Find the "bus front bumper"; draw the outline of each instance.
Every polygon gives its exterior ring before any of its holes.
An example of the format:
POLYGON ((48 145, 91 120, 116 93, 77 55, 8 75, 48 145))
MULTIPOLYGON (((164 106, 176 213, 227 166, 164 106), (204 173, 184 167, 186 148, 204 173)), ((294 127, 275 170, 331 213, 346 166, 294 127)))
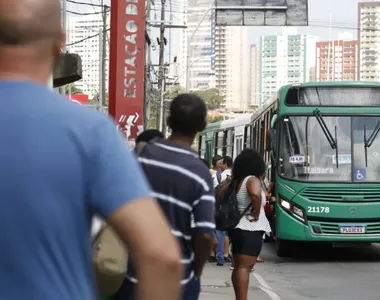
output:
POLYGON ((314 221, 309 221, 305 224, 290 215, 282 209, 277 207, 276 210, 276 235, 278 239, 295 241, 316 242, 358 242, 356 243, 365 242, 380 242, 380 222, 354 222, 346 223, 348 222, 314 221))

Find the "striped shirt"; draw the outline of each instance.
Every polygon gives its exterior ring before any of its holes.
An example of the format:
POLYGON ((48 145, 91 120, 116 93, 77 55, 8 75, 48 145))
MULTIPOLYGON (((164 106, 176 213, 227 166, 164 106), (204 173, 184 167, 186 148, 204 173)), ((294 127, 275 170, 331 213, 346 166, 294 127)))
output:
MULTIPOLYGON (((161 139, 155 139, 154 141, 146 145, 138 158, 152 187, 154 197, 158 200, 172 227, 172 232, 177 238, 180 244, 182 251, 182 257, 181 262, 184 266, 185 270, 185 274, 181 283, 183 285, 187 284, 194 276, 194 255, 192 241, 193 234, 202 233, 213 233, 215 228, 214 217, 215 217, 214 206, 215 201, 212 180, 210 172, 206 165, 202 162, 194 151, 187 147, 180 145, 161 139), (192 216, 194 220, 192 229, 191 222, 192 216)), ((137 283, 135 272, 131 263, 129 262, 127 275, 127 279, 132 282, 137 283)), ((149 212, 147 212, 147 222, 149 222, 149 212)))

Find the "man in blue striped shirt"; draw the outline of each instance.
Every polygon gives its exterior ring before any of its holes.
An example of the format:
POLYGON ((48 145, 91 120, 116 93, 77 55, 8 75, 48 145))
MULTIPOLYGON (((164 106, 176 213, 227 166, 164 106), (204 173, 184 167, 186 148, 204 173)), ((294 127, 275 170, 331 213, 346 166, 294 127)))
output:
MULTIPOLYGON (((200 97, 192 94, 181 94, 172 101, 170 108, 170 115, 167 121, 172 131, 172 135, 167 140, 161 139, 155 139, 146 145, 140 153, 139 160, 152 187, 153 193, 167 217, 172 229, 172 234, 176 236, 182 250, 182 257, 181 262, 184 267, 185 272, 182 280, 183 292, 182 300, 198 300, 200 292, 200 278, 203 267, 208 258, 214 236, 215 225, 214 220, 214 199, 212 178, 208 168, 199 158, 196 152, 190 148, 197 133, 203 130, 206 126, 207 110, 205 103, 200 97), (193 228, 191 223, 192 215, 194 219, 193 228)), ((132 261, 129 261, 127 279, 115 299, 119 300, 136 299, 135 292, 138 283, 132 261)), ((149 222, 149 212, 147 212, 145 221, 149 222)))

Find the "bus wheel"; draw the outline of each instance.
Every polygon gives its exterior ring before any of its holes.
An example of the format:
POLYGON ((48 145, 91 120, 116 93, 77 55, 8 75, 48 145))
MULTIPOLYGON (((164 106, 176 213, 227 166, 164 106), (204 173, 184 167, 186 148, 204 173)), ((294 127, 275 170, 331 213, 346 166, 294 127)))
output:
POLYGON ((289 241, 285 240, 281 240, 277 238, 276 241, 276 253, 278 257, 292 257, 293 252, 292 249, 292 243, 289 241))

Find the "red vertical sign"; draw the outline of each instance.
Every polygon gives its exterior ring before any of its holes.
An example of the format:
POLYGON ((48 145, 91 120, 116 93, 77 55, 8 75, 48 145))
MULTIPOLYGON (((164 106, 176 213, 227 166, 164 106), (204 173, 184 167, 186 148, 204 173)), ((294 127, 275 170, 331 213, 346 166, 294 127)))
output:
POLYGON ((130 145, 134 145, 136 137, 143 129, 144 75, 145 60, 144 58, 145 36, 145 0, 111 0, 111 19, 110 54, 109 79, 109 113, 115 120, 119 128, 125 135, 130 145))

